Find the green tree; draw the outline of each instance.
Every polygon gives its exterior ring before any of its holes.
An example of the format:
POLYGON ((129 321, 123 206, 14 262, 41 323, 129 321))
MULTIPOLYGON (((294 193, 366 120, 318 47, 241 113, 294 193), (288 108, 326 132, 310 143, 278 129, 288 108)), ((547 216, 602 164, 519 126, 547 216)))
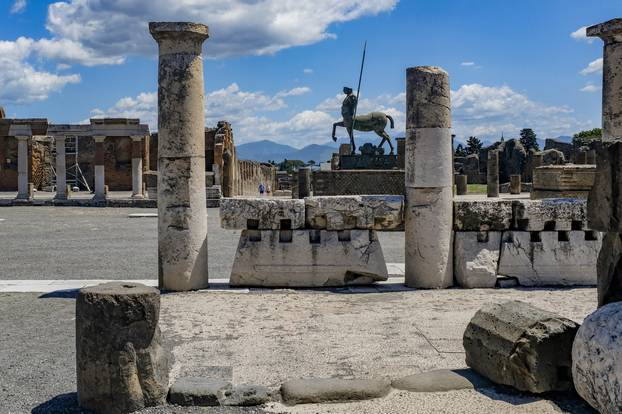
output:
POLYGON ((310 160, 306 163, 308 164, 306 165, 313 166, 315 165, 315 161, 314 160, 310 160))
POLYGON ((590 142, 602 139, 602 132, 601 128, 596 128, 589 130, 581 131, 573 135, 573 144, 577 147, 585 146, 589 146, 590 142))
POLYGON ((455 156, 458 157, 464 157, 468 155, 468 153, 466 149, 462 144, 458 144, 455 150, 455 156))
POLYGON ((306 163, 300 160, 290 160, 284 159, 279 165, 279 170, 282 171, 287 171, 288 173, 292 173, 296 170, 301 167, 305 167, 306 163))
POLYGON ((539 151, 539 145, 537 141, 537 137, 533 129, 529 128, 525 128, 520 131, 520 141, 527 152, 531 149, 534 149, 535 151, 539 151))
POLYGON ((483 148, 483 144, 480 139, 474 136, 470 136, 467 140, 467 147, 466 149, 467 155, 472 154, 479 154, 479 151, 483 148))

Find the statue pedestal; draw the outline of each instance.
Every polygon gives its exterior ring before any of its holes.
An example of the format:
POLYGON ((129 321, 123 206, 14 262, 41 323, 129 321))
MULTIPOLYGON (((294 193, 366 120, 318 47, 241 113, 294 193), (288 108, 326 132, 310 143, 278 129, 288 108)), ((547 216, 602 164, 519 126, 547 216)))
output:
POLYGON ((339 168, 343 170, 375 169, 385 169, 389 170, 398 168, 398 160, 397 155, 339 155, 339 168))

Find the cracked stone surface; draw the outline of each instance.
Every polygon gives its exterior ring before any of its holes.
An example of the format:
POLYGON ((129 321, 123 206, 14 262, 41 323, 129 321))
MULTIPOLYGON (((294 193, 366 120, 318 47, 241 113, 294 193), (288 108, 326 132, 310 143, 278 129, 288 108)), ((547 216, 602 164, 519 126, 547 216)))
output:
POLYGON ((289 199, 263 198, 256 197, 252 198, 223 198, 220 202, 220 207, 221 227, 225 229, 234 230, 243 230, 248 228, 248 220, 252 220, 256 221, 256 230, 278 230, 282 228, 284 219, 289 221, 289 229, 300 229, 305 227, 305 201, 300 199, 289 199))
POLYGON ((305 198, 306 222, 307 228, 332 230, 361 229, 388 230, 400 228, 403 223, 403 196, 379 195, 362 195, 360 196, 332 196, 310 197, 305 198))
POLYGON ((587 200, 583 199, 568 199, 561 198, 557 199, 529 200, 514 200, 514 228, 524 231, 563 230, 563 231, 588 229, 587 216, 587 200))
POLYGON ((457 231, 497 231, 510 230, 512 223, 512 200, 498 200, 486 201, 482 200, 472 201, 454 201, 454 229, 457 231))
POLYGON ((320 230, 299 230, 285 231, 263 230, 244 230, 241 235, 233 265, 230 280, 231 286, 298 287, 321 287, 369 284, 378 281, 387 280, 388 274, 383 252, 374 230, 346 230, 341 232, 320 230))
POLYGON ((498 275, 516 277, 520 285, 525 286, 570 285, 597 285, 597 261, 602 242, 602 234, 597 232, 572 231, 568 232, 537 232, 541 241, 532 241, 532 233, 515 231, 504 233, 498 270, 498 275), (568 238, 568 241, 559 241, 560 233, 568 238), (595 236, 596 240, 586 240, 586 236, 595 236))
POLYGON ((579 325, 559 315, 549 312, 519 301, 507 302, 484 305, 470 321, 464 333, 464 347, 466 354, 466 363, 477 372, 496 383, 511 386, 519 390, 540 393, 552 391, 572 391, 571 360, 572 343, 579 325))
POLYGON ((622 370, 619 363, 622 359, 622 349, 620 345, 620 338, 622 334, 622 302, 615 302, 600 308, 585 319, 576 336, 572 351, 572 371, 576 392, 601 413, 618 413, 622 404, 622 370))

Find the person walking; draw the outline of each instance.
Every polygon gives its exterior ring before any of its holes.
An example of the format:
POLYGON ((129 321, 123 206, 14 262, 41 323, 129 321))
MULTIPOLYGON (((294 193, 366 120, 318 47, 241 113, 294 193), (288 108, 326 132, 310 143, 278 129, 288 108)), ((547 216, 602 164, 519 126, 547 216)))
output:
POLYGON ((260 196, 263 196, 265 191, 265 187, 263 183, 260 183, 259 186, 259 190, 260 196))

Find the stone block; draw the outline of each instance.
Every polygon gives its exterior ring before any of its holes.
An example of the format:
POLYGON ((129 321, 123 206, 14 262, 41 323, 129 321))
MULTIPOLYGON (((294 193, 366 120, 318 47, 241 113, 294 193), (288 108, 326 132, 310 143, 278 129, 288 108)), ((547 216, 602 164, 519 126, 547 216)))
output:
POLYGON ((224 393, 232 389, 232 385, 228 382, 223 380, 198 377, 183 377, 176 380, 171 387, 169 393, 169 402, 176 405, 185 406, 219 406, 224 393))
POLYGON ((414 392, 445 392, 466 389, 476 389, 492 387, 493 384, 486 379, 470 369, 457 369, 455 370, 442 369, 415 374, 392 381, 392 388, 414 392))
POLYGON ((597 169, 594 184, 589 195, 588 206, 588 219, 590 227, 596 230, 606 232, 622 232, 622 141, 609 144, 597 146, 597 169))
POLYGON ((531 200, 515 200, 513 203, 513 228, 522 231, 559 231, 582 230, 588 229, 587 221, 586 200, 582 199, 561 199, 531 200))
POLYGON ((229 284, 235 286, 279 287, 330 287, 367 284, 388 279, 388 273, 381 246, 374 230, 352 230, 336 231, 314 230, 244 230, 241 235, 234 261, 229 284))
POLYGON ((576 334, 572 350, 572 372, 575 388, 578 394, 600 413, 619 413, 622 406, 622 370, 619 365, 622 360, 622 348, 619 341, 622 336, 622 302, 615 302, 600 308, 586 318, 576 334))
POLYGON ((333 378, 329 379, 306 379, 290 380, 282 384, 281 393, 283 400, 286 404, 318 403, 357 400, 361 400, 384 397, 389 393, 391 386, 389 380, 379 379, 346 379, 333 378))
POLYGON ((572 389, 571 362, 572 343, 578 327, 576 323, 570 320, 519 301, 511 301, 498 304, 488 304, 481 308, 470 321, 464 333, 463 342, 466 355, 466 364, 480 374, 496 383, 511 386, 521 391, 540 393, 555 391, 568 391, 572 389))
POLYGON ((365 195, 361 196, 332 196, 310 197, 305 199, 306 222, 307 228, 331 230, 330 231, 353 229, 391 230, 400 227, 403 223, 403 196, 383 195, 365 195))
POLYGON ((128 413, 150 406, 165 404, 168 388, 168 354, 160 345, 161 337, 158 325, 160 306, 160 294, 157 289, 136 283, 118 283, 114 282, 81 289, 76 300, 76 357, 78 402, 80 407, 100 413, 128 413))
POLYGON ((221 227, 225 229, 250 229, 257 230, 300 229, 305 227, 305 200, 291 199, 259 198, 223 198, 220 202, 220 207, 221 227))
POLYGON ((454 244, 454 272, 455 278, 459 286, 466 288, 494 288, 497 280, 497 269, 501 246, 501 232, 456 232, 454 244))
POLYGON ((459 231, 501 231, 510 229, 512 222, 512 200, 487 200, 485 201, 454 201, 454 230, 459 231))
POLYGON ((549 165, 536 168, 533 173, 533 190, 571 191, 577 191, 578 190, 589 191, 593 185, 596 171, 594 165, 563 164, 565 165, 549 165))
POLYGON ((622 234, 615 232, 605 233, 602 244, 597 263, 598 287, 598 305, 601 306, 613 302, 622 301, 622 234))
POLYGON ((521 286, 537 286, 560 285, 566 286, 579 285, 597 285, 597 260, 602 242, 602 233, 590 231, 561 231, 526 232, 514 231, 505 233, 502 242, 498 270, 498 274, 506 276, 515 277, 521 286))
POLYGON ((245 407, 261 405, 266 403, 272 400, 272 395, 269 389, 263 386, 246 384, 242 384, 226 390, 222 391, 221 405, 226 406, 234 406, 245 407))

